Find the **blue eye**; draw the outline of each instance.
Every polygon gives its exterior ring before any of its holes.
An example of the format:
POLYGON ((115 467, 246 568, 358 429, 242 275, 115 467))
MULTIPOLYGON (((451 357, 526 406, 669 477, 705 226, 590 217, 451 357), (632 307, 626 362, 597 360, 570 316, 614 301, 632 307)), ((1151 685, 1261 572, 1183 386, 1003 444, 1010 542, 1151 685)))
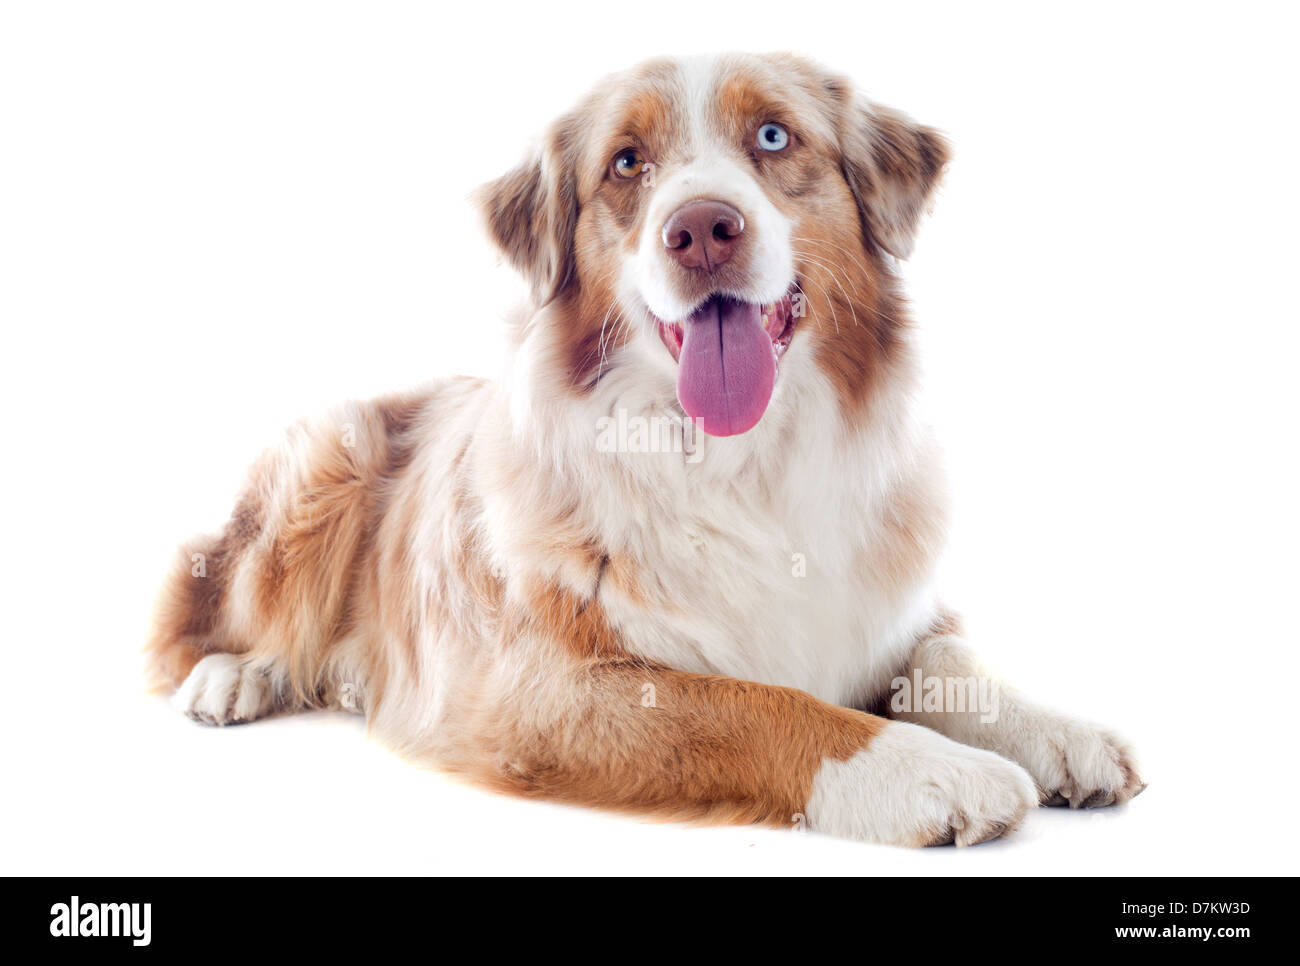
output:
POLYGON ((774 123, 767 123, 758 129, 757 139, 758 147, 763 150, 770 151, 779 151, 785 148, 789 142, 789 135, 787 131, 782 125, 774 123))

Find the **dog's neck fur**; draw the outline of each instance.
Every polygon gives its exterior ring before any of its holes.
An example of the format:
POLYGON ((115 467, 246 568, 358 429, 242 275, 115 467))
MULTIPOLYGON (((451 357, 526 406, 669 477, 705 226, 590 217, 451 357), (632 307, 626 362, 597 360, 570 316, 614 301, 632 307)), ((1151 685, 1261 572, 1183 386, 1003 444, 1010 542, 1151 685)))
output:
MULTIPOLYGON (((569 486, 604 485, 611 463, 621 471, 613 476, 621 489, 630 488, 652 505, 669 493, 682 497, 731 492, 780 496, 812 473, 823 496, 835 485, 863 496, 886 493, 900 468, 926 440, 911 411, 917 371, 905 326, 890 328, 891 350, 878 353, 867 384, 855 388, 855 397, 848 401, 819 362, 820 344, 806 345, 786 356, 771 407, 757 427, 744 434, 720 439, 695 431, 693 453, 602 452, 597 446, 602 420, 616 420, 621 416, 685 421, 674 387, 675 367, 657 338, 621 324, 612 327, 594 378, 576 385, 557 332, 573 327, 562 315, 565 307, 554 304, 522 312, 504 385, 512 434, 520 448, 569 486)), ((879 340, 866 326, 881 327, 873 306, 861 305, 857 311, 870 322, 844 322, 861 327, 860 342, 879 340)), ((834 326, 840 323, 809 319, 807 326, 834 326)))
MULTIPOLYGON (((778 653, 777 638, 797 631, 786 627, 765 647, 751 621, 762 602, 790 598, 792 615, 813 601, 853 597, 874 614, 862 616, 858 632, 801 651, 784 649, 810 668, 767 670, 768 676, 843 700, 859 696, 843 691, 832 696, 812 668, 826 667, 825 680, 875 685, 898 641, 930 617, 927 581, 940 543, 943 516, 929 441, 910 410, 914 368, 904 334, 865 406, 850 414, 811 351, 788 356, 777 394, 759 427, 729 439, 697 435, 698 453, 601 452, 597 447, 598 423, 624 409, 629 416, 680 416, 668 367, 656 366, 658 343, 634 339, 609 351, 602 376, 588 392, 575 391, 553 339, 556 321, 542 308, 523 325, 502 395, 501 432, 489 455, 496 479, 511 481, 508 504, 488 499, 487 516, 501 562, 532 557, 543 569, 516 582, 557 581, 580 599, 599 600, 623 630, 634 650, 703 670, 744 671, 732 663, 778 653), (688 614, 709 605, 736 612, 729 626, 748 643, 742 656, 700 636, 688 614), (615 588, 601 583, 602 570, 611 561, 626 561, 641 574, 656 577, 635 603, 620 598, 615 588), (517 552, 515 533, 552 533, 553 549, 542 557, 517 552), (864 655, 863 634, 872 640, 881 665, 843 673, 855 647, 864 655), (719 588, 717 601, 697 600, 702 584, 719 588), (791 580, 792 571, 807 565, 808 578, 791 580)), ((806 631, 823 638, 833 630, 813 623, 806 631)))

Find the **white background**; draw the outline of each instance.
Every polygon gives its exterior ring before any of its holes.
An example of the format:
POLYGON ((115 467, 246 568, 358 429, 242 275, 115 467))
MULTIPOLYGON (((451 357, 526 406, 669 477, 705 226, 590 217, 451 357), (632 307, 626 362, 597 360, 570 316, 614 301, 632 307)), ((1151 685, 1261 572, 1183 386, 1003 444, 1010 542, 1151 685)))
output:
POLYGON ((6 3, 0 10, 0 311, 3 327, 3 777, 1 870, 61 874, 384 873, 1250 873, 1295 871, 1297 620, 1297 335, 1296 24, 1281 4, 955 5, 778 3, 227 3, 6 3), (416 768, 366 738, 359 718, 318 714, 218 730, 196 726, 141 689, 139 656, 153 596, 177 542, 222 522, 249 461, 291 421, 329 406, 459 371, 495 375, 501 363, 501 317, 521 289, 488 248, 466 196, 518 160, 532 137, 601 75, 649 55, 734 49, 795 49, 851 74, 875 97, 949 132, 957 154, 907 273, 926 364, 928 410, 949 455, 955 513, 944 588, 990 663, 1028 692, 1126 731, 1140 746, 1151 788, 1128 807, 1088 813, 1039 810, 1012 839, 973 849, 911 852, 753 829, 688 829, 497 797, 416 768))

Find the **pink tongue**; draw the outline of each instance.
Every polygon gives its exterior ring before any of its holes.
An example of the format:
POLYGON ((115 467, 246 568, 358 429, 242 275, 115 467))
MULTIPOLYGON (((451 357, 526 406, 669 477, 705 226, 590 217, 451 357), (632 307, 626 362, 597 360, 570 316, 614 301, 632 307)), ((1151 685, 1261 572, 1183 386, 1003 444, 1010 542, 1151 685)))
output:
POLYGON ((760 420, 769 402, 775 381, 776 367, 772 340, 761 324, 761 306, 725 298, 713 298, 691 315, 683 325, 683 342, 679 357, 677 396, 685 411, 710 436, 728 436, 746 432, 760 420))

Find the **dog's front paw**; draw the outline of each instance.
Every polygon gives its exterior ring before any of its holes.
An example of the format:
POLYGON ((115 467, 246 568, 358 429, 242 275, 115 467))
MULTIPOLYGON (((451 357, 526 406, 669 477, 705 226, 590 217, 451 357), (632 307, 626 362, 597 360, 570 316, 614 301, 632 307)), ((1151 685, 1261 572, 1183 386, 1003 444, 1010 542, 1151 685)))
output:
POLYGON ((1136 754, 1129 743, 1114 733, 1086 722, 1055 714, 1045 713, 1033 717, 1018 729, 1020 734, 1006 751, 1029 771, 1038 785, 1042 805, 1090 808, 1123 803, 1138 795, 1146 786, 1139 774, 1136 754))
POLYGON ((818 771, 806 811, 807 825, 814 830, 891 845, 922 846, 954 843, 961 847, 999 837, 1014 828, 1039 801, 1032 778, 1019 766, 993 753, 963 745, 917 725, 892 721, 863 749, 844 761, 827 760, 818 771))
POLYGON ((173 705, 193 719, 206 724, 221 725, 250 721, 268 714, 273 705, 273 690, 266 676, 255 671, 239 658, 229 654, 210 654, 196 664, 173 698, 173 705))

